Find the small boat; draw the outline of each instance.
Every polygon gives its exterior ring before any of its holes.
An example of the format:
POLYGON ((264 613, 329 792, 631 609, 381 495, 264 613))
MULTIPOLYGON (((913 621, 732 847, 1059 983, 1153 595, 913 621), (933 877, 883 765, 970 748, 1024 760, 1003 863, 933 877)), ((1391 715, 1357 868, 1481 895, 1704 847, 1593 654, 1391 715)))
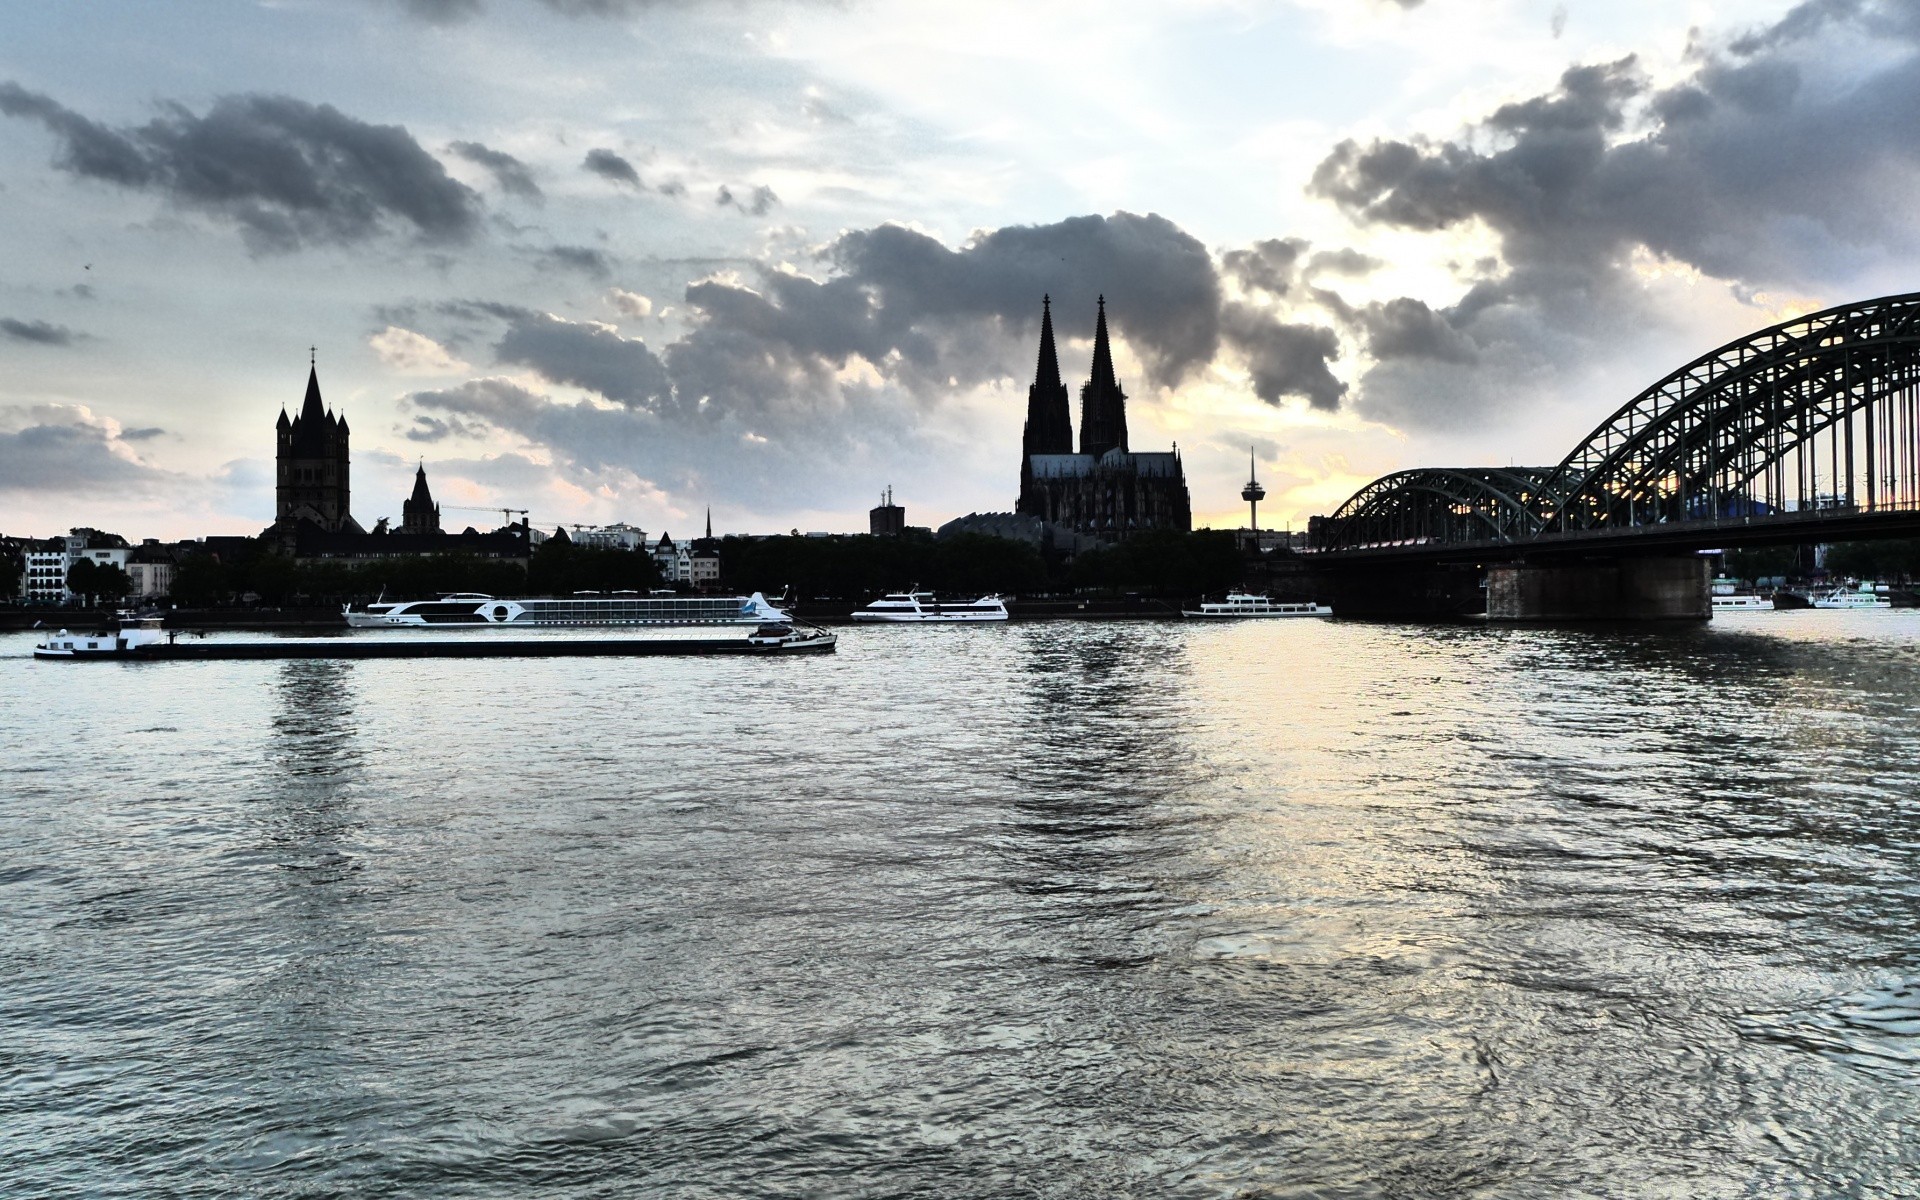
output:
POLYGON ((1222 601, 1203 601, 1198 610, 1182 609, 1182 616, 1193 618, 1252 618, 1325 617, 1333 615, 1331 607, 1311 602, 1286 602, 1276 601, 1265 595, 1236 592, 1229 592, 1222 601))
POLYGON ((139 646, 160 644, 165 638, 161 616, 123 617, 118 631, 76 635, 63 628, 34 647, 35 658, 69 660, 131 657, 139 646))
POLYGON ((850 615, 854 622, 908 623, 1006 621, 1010 618, 1003 597, 988 595, 966 602, 940 601, 932 592, 910 591, 888 594, 850 615))
POLYGON ((769 622, 758 627, 746 637, 749 644, 761 649, 776 652, 796 653, 832 651, 837 643, 837 636, 819 627, 781 622, 769 622))
POLYGON ((1713 612, 1730 611, 1770 610, 1775 607, 1772 597, 1760 595, 1756 593, 1733 593, 1731 594, 1714 594, 1711 598, 1711 607, 1713 612))

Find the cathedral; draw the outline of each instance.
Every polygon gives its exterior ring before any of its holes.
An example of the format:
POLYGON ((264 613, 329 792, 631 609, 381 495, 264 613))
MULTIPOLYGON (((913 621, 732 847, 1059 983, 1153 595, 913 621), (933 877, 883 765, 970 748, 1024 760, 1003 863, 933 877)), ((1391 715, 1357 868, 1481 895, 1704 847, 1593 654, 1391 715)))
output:
POLYGON ((1043 316, 1036 377, 1029 393, 1017 511, 1081 535, 1117 542, 1144 530, 1191 530, 1190 500, 1178 452, 1132 452, 1129 447, 1124 394, 1115 376, 1103 298, 1100 302, 1091 379, 1081 387, 1080 448, 1074 453, 1068 394, 1059 370, 1050 311, 1050 297, 1043 298, 1043 316))
POLYGON ((349 430, 346 420, 323 408, 316 371, 312 364, 300 414, 289 421, 284 407, 277 423, 276 456, 276 517, 273 529, 289 534, 305 522, 330 533, 364 533, 350 513, 349 458, 349 430))

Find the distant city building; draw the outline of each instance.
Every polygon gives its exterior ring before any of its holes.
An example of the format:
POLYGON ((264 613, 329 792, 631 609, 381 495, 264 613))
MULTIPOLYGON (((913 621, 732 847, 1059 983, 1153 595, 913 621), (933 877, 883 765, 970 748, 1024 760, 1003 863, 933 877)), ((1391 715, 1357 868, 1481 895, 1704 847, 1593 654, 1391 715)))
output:
POLYGON ((276 514, 274 531, 290 535, 299 525, 310 525, 328 533, 365 532, 350 514, 349 429, 345 417, 336 417, 330 408, 324 408, 317 379, 317 369, 312 365, 300 414, 290 421, 284 407, 277 423, 276 456, 276 514))
POLYGON ((1083 535, 1117 542, 1144 530, 1191 530, 1190 500, 1178 452, 1133 452, 1129 446, 1124 393, 1114 373, 1104 302, 1100 297, 1091 377, 1081 390, 1081 451, 1073 453, 1067 390, 1060 376, 1048 298, 1043 298, 1043 319, 1035 381, 1030 389, 1028 413, 1024 430, 1020 490, 1016 511, 1083 535))
POLYGON ((399 532, 405 536, 436 535, 442 532, 439 506, 433 501, 424 470, 424 463, 417 466, 416 478, 411 496, 403 502, 403 521, 399 532))
POLYGON ((710 550, 700 550, 696 549, 688 557, 689 581, 697 590, 708 590, 718 585, 721 573, 721 560, 718 554, 710 550))
POLYGON ((691 583, 693 579, 692 555, 690 546, 673 542, 669 535, 664 532, 651 552, 660 572, 663 583, 691 583))
POLYGON ((72 598, 65 585, 69 563, 67 545, 64 539, 54 538, 41 541, 28 541, 23 552, 25 568, 22 578, 21 595, 27 602, 37 604, 61 604, 69 602, 72 598))
POLYGON ((574 545, 588 548, 618 550, 630 552, 642 550, 645 545, 645 534, 642 529, 623 523, 616 523, 598 527, 576 527, 569 536, 574 545))
POLYGON ((125 568, 131 585, 130 596, 141 600, 170 596, 179 555, 174 548, 163 545, 156 539, 144 539, 142 545, 132 550, 125 568))
POLYGON ((889 485, 884 494, 881 504, 870 510, 870 532, 872 536, 882 536, 897 537, 903 535, 905 528, 905 512, 904 507, 894 504, 892 489, 889 485))

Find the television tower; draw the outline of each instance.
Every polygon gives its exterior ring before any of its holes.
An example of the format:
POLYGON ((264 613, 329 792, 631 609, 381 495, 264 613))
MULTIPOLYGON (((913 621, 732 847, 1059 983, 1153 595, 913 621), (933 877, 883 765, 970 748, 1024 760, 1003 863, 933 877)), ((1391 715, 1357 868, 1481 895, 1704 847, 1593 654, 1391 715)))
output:
POLYGON ((1250 526, 1257 539, 1257 503, 1266 496, 1264 488, 1258 483, 1253 452, 1250 447, 1250 479, 1241 492, 1242 498, 1250 504, 1250 526))

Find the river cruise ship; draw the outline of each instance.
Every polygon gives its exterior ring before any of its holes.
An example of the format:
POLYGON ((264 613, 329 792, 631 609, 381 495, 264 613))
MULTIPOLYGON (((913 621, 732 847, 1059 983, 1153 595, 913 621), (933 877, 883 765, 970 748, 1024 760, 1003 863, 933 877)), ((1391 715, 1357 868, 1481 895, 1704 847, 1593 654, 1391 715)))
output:
POLYGON ((426 601, 373 603, 343 610, 347 624, 353 628, 666 626, 751 625, 789 622, 790 614, 770 604, 760 592, 747 596, 641 596, 637 594, 577 594, 571 597, 511 599, 471 593, 457 593, 426 601))
POLYGON ((1264 595, 1231 592, 1221 601, 1204 601, 1198 610, 1182 609, 1183 616, 1193 618, 1263 618, 1324 617, 1333 615, 1330 607, 1310 602, 1286 602, 1276 601, 1264 595))
POLYGON ((884 595, 864 608, 853 612, 850 618, 856 622, 907 623, 1004 621, 1010 618, 1002 597, 994 595, 983 596, 971 601, 940 601, 932 592, 908 591, 884 595))

